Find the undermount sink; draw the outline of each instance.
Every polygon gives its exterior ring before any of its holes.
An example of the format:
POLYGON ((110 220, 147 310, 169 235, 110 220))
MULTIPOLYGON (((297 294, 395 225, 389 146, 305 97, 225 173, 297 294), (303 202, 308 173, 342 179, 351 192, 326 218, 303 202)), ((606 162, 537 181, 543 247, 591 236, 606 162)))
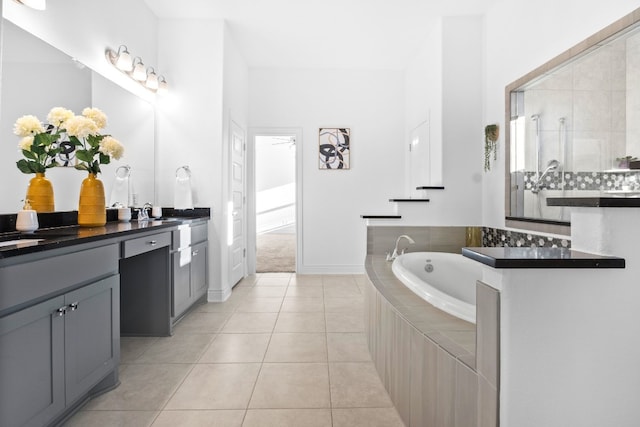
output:
POLYGON ((21 247, 32 246, 45 239, 14 239, 16 240, 12 240, 1 242, 0 243, 0 247, 12 246, 14 245, 20 248, 21 247))

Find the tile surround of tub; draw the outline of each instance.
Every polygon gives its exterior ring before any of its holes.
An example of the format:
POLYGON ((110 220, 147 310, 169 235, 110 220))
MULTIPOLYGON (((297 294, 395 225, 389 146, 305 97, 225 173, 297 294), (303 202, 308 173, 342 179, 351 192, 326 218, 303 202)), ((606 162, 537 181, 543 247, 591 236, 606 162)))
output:
POLYGON ((417 243, 408 245, 406 241, 401 242, 400 248, 406 248, 406 252, 418 252, 422 251, 460 253, 462 248, 470 246, 495 247, 509 246, 514 247, 548 247, 571 248, 571 237, 557 237, 526 232, 489 227, 464 227, 448 226, 444 227, 432 226, 369 226, 367 230, 367 254, 374 254, 385 255, 394 249, 396 240, 401 235, 408 235, 417 243), (481 235, 481 242, 474 242, 474 230, 479 230, 481 235))
MULTIPOLYGON (((394 246, 397 235, 408 234, 417 242, 407 250, 431 250, 435 247, 447 247, 449 252, 459 252, 468 243, 468 227, 369 227, 368 232, 368 255, 365 262, 368 284, 365 294, 365 332, 375 367, 399 414, 407 426, 438 425, 466 425, 497 426, 498 384, 498 361, 499 350, 497 339, 499 296, 479 291, 479 316, 480 338, 476 333, 476 326, 447 314, 425 302, 404 286, 391 271, 391 263, 385 260, 385 252, 394 246), (477 350, 484 352, 482 357, 476 354, 477 339, 487 339, 477 350), (437 245, 427 240, 434 235, 438 239, 437 245), (449 236, 450 242, 444 243, 449 236)), ((528 238, 504 230, 505 238, 528 238)), ((531 239, 543 239, 542 244, 547 244, 546 237, 531 235, 531 239)))
POLYGON ((426 334, 414 327, 378 290, 371 280, 365 292, 365 320, 366 334, 375 368, 395 407, 407 427, 431 425, 453 426, 476 425, 476 418, 483 412, 478 411, 479 384, 477 372, 467 364, 475 365, 475 357, 470 357, 463 362, 463 358, 455 356, 426 334))
POLYGON ((546 247, 571 248, 571 239, 567 237, 562 238, 535 234, 528 232, 521 232, 513 230, 498 229, 489 227, 483 227, 482 232, 482 247, 546 247))

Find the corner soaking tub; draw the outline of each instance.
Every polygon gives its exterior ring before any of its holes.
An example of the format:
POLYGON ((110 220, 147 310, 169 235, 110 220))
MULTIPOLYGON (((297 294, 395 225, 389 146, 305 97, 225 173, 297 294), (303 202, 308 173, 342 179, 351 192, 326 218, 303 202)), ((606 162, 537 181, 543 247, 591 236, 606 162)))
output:
POLYGON ((434 306, 456 317, 475 324, 476 320, 476 281, 482 278, 481 264, 459 254, 439 252, 414 252, 401 255, 393 261, 392 270, 395 276, 406 286, 420 297, 434 306))

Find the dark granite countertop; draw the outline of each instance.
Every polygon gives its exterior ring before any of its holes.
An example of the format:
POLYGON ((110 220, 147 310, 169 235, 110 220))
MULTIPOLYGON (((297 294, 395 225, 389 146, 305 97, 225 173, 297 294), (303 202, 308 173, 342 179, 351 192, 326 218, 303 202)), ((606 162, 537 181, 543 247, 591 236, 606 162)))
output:
POLYGON ((513 247, 470 247, 462 249, 462 255, 494 268, 566 268, 570 269, 585 268, 625 268, 625 262, 623 258, 591 254, 564 248, 535 248, 513 247))
POLYGON ((640 207, 640 197, 613 197, 610 196, 606 197, 547 197, 547 206, 589 207, 618 207, 622 208, 627 207, 640 207))
POLYGON ((128 222, 109 221, 102 227, 81 227, 77 225, 66 225, 44 228, 29 233, 15 231, 0 233, 0 259, 39 252, 113 238, 122 238, 151 231, 160 231, 178 226, 182 224, 192 224, 209 220, 209 209, 205 209, 195 212, 191 212, 184 216, 177 216, 173 211, 163 212, 164 216, 159 219, 153 219, 142 221, 132 220, 128 222), (9 246, 6 242, 12 242, 9 246))

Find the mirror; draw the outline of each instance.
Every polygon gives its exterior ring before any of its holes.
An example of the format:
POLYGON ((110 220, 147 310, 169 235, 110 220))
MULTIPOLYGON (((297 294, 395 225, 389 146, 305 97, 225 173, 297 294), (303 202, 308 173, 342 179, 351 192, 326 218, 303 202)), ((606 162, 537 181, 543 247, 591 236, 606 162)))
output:
POLYGON ((507 226, 565 234, 569 234, 570 207, 547 207, 546 199, 550 197, 640 196, 640 172, 632 169, 635 165, 624 161, 628 156, 640 158, 640 43, 640 27, 629 23, 631 16, 624 18, 506 87, 506 122, 509 126, 506 136, 506 200, 507 226))
MULTIPOLYGON (((13 134, 13 126, 17 118, 31 113, 44 122, 50 109, 57 106, 62 106, 80 114, 85 107, 91 106, 101 109, 108 117, 108 126, 103 130, 122 142, 125 147, 125 154, 120 160, 101 166, 102 172, 100 177, 105 187, 106 202, 109 203, 111 190, 116 178, 115 171, 120 166, 131 165, 131 180, 137 205, 154 201, 154 107, 150 104, 74 60, 67 55, 7 20, 2 20, 2 81, 0 87, 0 133, 4 141, 0 146, 0 176, 4 182, 12 184, 2 186, 0 201, 0 214, 17 212, 21 208, 29 180, 34 176, 21 173, 15 164, 22 156, 17 146, 19 138, 13 134)), ((86 177, 85 173, 70 167, 60 167, 47 170, 47 177, 53 182, 56 211, 77 210, 80 183, 86 177)))

